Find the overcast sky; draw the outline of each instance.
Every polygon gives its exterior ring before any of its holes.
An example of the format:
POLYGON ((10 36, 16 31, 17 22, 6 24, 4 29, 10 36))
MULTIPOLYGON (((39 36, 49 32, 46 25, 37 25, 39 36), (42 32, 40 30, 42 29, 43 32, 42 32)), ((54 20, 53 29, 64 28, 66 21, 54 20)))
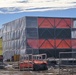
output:
POLYGON ((2 25, 3 24, 7 22, 11 21, 24 16, 43 16, 47 17, 45 16, 56 17, 76 17, 76 0, 0 0, 0 28, 2 25))

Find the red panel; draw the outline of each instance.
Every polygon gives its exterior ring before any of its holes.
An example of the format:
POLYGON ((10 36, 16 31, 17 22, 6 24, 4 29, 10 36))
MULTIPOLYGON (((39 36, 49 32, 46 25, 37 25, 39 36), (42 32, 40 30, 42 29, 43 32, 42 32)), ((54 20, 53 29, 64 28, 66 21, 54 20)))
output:
POLYGON ((46 18, 38 18, 38 24, 39 28, 53 28, 54 23, 54 19, 46 18))
MULTIPOLYGON (((27 42, 30 47, 36 49, 40 48, 41 49, 51 49, 55 48, 55 44, 56 44, 56 48, 65 49, 65 48, 70 49, 71 47, 71 40, 67 39, 69 40, 60 40, 62 39, 53 40, 49 39, 49 40, 42 39, 38 40, 32 39, 28 39, 27 42)), ((76 40, 72 40, 72 48, 76 48, 76 40)))
MULTIPOLYGON (((40 45, 40 49, 53 49, 54 47, 54 40, 45 40, 41 46, 40 45)), ((39 44, 40 44, 40 43, 39 42, 39 44)))
POLYGON ((38 18, 38 25, 40 26, 42 22, 43 22, 45 18, 38 18))
POLYGON ((76 40, 72 40, 72 48, 75 49, 76 49, 76 40))
POLYGON ((56 47, 59 48, 63 49, 67 48, 71 48, 71 40, 65 40, 57 39, 56 42, 56 47))
POLYGON ((53 28, 55 24, 54 23, 54 19, 52 18, 48 18, 48 20, 52 26, 53 28))
POLYGON ((30 47, 36 49, 38 49, 38 40, 32 39, 28 39, 27 42, 30 47))
POLYGON ((53 47, 55 47, 55 40, 51 39, 53 40, 50 39, 48 40, 53 47))
POLYGON ((70 28, 71 26, 71 19, 55 19, 55 24, 57 28, 70 28))
POLYGON ((65 41, 70 48, 72 47, 71 40, 69 39, 67 40, 65 40, 65 41))
POLYGON ((69 27, 71 27, 72 22, 71 19, 65 19, 66 22, 69 27))
POLYGON ((57 26, 61 20, 62 19, 57 18, 59 19, 55 19, 55 26, 57 26))
POLYGON ((48 40, 42 39, 38 40, 32 39, 28 39, 27 42, 30 47, 34 49, 39 49, 37 48, 44 49, 49 49, 54 48, 54 40, 48 40))
POLYGON ((46 41, 43 39, 39 39, 39 43, 38 45, 39 47, 46 41))

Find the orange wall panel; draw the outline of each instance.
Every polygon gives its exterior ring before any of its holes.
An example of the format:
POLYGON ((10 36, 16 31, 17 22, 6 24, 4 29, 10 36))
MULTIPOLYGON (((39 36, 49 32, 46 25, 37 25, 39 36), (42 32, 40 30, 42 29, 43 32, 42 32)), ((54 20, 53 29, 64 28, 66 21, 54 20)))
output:
POLYGON ((71 19, 55 19, 55 24, 56 28, 70 28, 71 26, 71 19))
POLYGON ((31 48, 36 49, 40 48, 41 49, 53 49, 54 47, 54 40, 48 40, 42 39, 38 40, 34 39, 29 39, 28 38, 27 43, 31 48))
POLYGON ((50 23, 52 26, 53 28, 55 24, 55 23, 53 18, 47 18, 50 23))
POLYGON ((65 19, 66 22, 69 27, 71 27, 72 22, 71 19, 65 19))
POLYGON ((71 48, 71 40, 63 40, 60 39, 56 40, 56 48, 60 48, 62 49, 69 48, 67 49, 71 48))
POLYGON ((46 41, 43 39, 39 39, 38 47, 40 48, 40 46, 46 41))
POLYGON ((76 46, 76 39, 75 41, 73 40, 71 45, 71 40, 69 39, 65 40, 59 39, 53 40, 55 39, 47 39, 49 40, 42 39, 36 40, 38 39, 28 39, 27 42, 30 47, 34 49, 39 49, 37 48, 42 49, 54 49, 56 45, 57 50, 58 49, 70 49, 71 47, 75 48, 74 47, 76 48, 75 44, 76 46))
POLYGON ((71 19, 67 19, 55 18, 56 19, 52 18, 38 18, 38 24, 39 28, 55 28, 53 27, 60 28, 70 28, 72 23, 71 19))
MULTIPOLYGON (((54 40, 45 40, 44 42, 40 47, 40 49, 53 49, 54 47, 54 40)), ((39 44, 40 44, 40 43, 39 42, 39 44)))
POLYGON ((38 18, 38 24, 39 28, 53 28, 54 24, 54 19, 46 18, 38 18))
POLYGON ((55 20, 55 26, 56 26, 60 23, 61 19, 57 18, 55 20))
POLYGON ((38 18, 38 25, 40 26, 44 20, 46 18, 38 18))

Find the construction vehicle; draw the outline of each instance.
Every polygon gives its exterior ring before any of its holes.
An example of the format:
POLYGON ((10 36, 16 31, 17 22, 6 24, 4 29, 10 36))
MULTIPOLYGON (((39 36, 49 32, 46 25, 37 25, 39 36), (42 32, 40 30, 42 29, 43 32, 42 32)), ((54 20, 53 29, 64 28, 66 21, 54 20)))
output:
POLYGON ((29 55, 25 55, 21 56, 19 63, 19 69, 22 70, 32 70, 36 71, 43 70, 47 70, 48 68, 47 67, 47 63, 46 58, 47 58, 46 54, 40 54, 36 55, 28 54, 29 55))

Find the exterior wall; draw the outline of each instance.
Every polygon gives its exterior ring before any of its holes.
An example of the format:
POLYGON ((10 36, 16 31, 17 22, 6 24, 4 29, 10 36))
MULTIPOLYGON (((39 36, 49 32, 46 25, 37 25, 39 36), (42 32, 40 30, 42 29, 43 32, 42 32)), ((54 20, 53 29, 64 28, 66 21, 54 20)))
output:
MULTIPOLYGON (((53 57, 58 58, 59 56, 59 52, 67 52, 76 51, 76 21, 75 19, 67 18, 58 18, 42 17, 26 17, 19 19, 8 23, 4 25, 3 32, 3 50, 4 56, 5 58, 9 58, 9 56, 13 56, 14 54, 18 54, 22 53, 21 54, 25 53, 30 54, 46 53, 48 57, 53 57), (8 57, 5 56, 9 55, 8 56, 8 57)), ((72 57, 70 56, 72 55, 68 56, 68 57, 72 57)))
POLYGON ((17 54, 17 55, 23 52, 24 54, 26 50, 26 46, 25 42, 26 44, 25 39, 26 41, 25 32, 26 22, 26 18, 25 17, 20 19, 4 24, 3 31, 3 55, 5 59, 3 60, 9 59, 13 58, 11 57, 13 56, 17 54))
POLYGON ((40 17, 42 18, 38 18, 38 22, 39 32, 39 40, 42 41, 43 39, 43 41, 39 48, 40 52, 40 53, 44 53, 42 52, 47 53, 47 56, 49 57, 52 56, 50 57, 55 57, 55 58, 59 57, 59 52, 64 52, 62 51, 67 52, 73 51, 72 50, 71 46, 72 48, 71 38, 71 33, 72 23, 72 19, 66 18, 44 18, 40 17))
MULTIPOLYGON (((75 28, 75 25, 73 23, 73 19, 67 18, 52 18, 44 17, 46 18, 42 17, 37 17, 38 29, 38 39, 28 39, 27 41, 29 48, 30 46, 34 49, 39 50, 39 53, 47 53, 48 58, 49 57, 53 57, 58 58, 59 56, 59 52, 71 52, 72 50, 75 46, 73 44, 75 43, 75 39, 73 39, 73 36, 75 38, 75 30, 74 32, 75 28)), ((31 17, 30 20, 32 20, 31 17)), ((68 56, 71 57, 71 56, 72 55, 68 56)))

